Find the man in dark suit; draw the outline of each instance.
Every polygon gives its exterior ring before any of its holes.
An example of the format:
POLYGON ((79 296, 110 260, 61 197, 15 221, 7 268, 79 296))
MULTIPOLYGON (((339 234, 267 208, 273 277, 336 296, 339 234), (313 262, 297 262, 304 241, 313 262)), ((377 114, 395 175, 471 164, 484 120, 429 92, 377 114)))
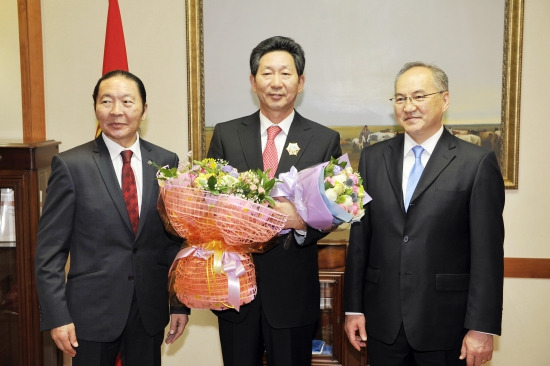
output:
MULTIPOLYGON (((290 215, 285 226, 293 231, 279 238, 279 244, 265 253, 253 255, 257 273, 258 294, 253 302, 241 307, 239 312, 232 310, 217 312, 224 366, 260 366, 265 349, 269 366, 303 366, 311 364, 311 347, 319 314, 320 292, 316 242, 327 234, 307 226, 296 212, 295 208, 288 200, 282 199, 277 203, 277 209, 290 215), (284 244, 287 239, 292 241, 289 246, 284 244)), ((277 36, 264 40, 251 52, 250 63, 251 71, 250 82, 260 101, 260 110, 251 115, 216 125, 208 153, 209 157, 225 160, 240 171, 259 168, 265 169, 262 157, 268 143, 267 131, 270 126, 280 126, 280 131, 274 141, 279 161, 275 173, 288 172, 293 165, 299 170, 341 155, 340 138, 337 132, 303 117, 293 109, 297 95, 302 92, 305 80, 304 72, 305 58, 301 46, 289 38, 277 36)))
MULTIPOLYGON (((40 305, 42 330, 51 330, 52 337, 60 349, 73 357, 73 365, 113 365, 119 351, 124 365, 160 365, 160 349, 169 316, 167 281, 168 270, 181 245, 181 239, 169 237, 157 212, 158 187, 155 168, 147 163, 151 161, 159 165, 178 166, 177 155, 141 139, 137 132, 147 112, 145 87, 139 78, 125 71, 113 71, 104 75, 96 85, 93 95, 96 116, 103 133, 93 141, 54 156, 43 212, 40 220, 36 252, 36 278, 40 305), (137 195, 136 220, 132 223, 121 188, 123 160, 121 154, 123 150, 132 150, 131 164, 137 195), (70 268, 65 281, 65 266, 70 253, 70 268)), ((188 308, 172 307, 170 331, 165 343, 171 343, 182 334, 188 320, 188 308)))
POLYGON ((359 170, 372 201, 366 207, 366 213, 361 222, 352 225, 346 265, 344 306, 346 313, 346 331, 350 342, 358 349, 366 344, 372 366, 439 365, 480 365, 491 359, 493 350, 493 335, 501 332, 503 288, 503 228, 504 186, 495 153, 455 138, 442 126, 442 117, 449 105, 448 79, 445 73, 437 67, 420 63, 409 63, 398 73, 395 84, 394 108, 397 121, 405 130, 405 134, 363 149, 360 157, 359 170), (408 174, 414 170, 422 172, 416 188, 407 186, 416 174, 408 174), (409 205, 407 194, 407 190, 412 193, 409 205))

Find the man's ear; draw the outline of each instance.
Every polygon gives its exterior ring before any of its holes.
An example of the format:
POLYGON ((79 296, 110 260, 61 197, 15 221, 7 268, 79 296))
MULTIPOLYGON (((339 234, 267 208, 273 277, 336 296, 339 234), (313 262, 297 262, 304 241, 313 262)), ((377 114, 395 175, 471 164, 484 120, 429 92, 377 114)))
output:
POLYGON ((148 105, 149 104, 145 103, 143 108, 143 112, 141 117, 141 121, 142 121, 146 118, 147 114, 148 105))
POLYGON ((299 75, 298 92, 298 94, 302 92, 304 87, 305 81, 305 76, 303 73, 300 77, 299 75))

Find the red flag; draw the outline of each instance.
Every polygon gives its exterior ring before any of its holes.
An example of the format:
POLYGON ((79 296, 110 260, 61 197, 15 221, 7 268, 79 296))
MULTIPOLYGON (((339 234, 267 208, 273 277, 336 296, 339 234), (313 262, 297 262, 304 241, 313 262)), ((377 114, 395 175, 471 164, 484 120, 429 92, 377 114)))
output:
MULTIPOLYGON (((123 29, 118 0, 109 0, 104 50, 103 66, 102 75, 114 70, 123 70, 128 71, 128 66, 123 29)), ((95 137, 99 136, 101 129, 98 123, 97 125, 95 137)))
POLYGON ((128 66, 123 29, 118 0, 109 0, 109 5, 106 30, 103 65, 103 75, 112 70, 123 70, 128 71, 128 66))

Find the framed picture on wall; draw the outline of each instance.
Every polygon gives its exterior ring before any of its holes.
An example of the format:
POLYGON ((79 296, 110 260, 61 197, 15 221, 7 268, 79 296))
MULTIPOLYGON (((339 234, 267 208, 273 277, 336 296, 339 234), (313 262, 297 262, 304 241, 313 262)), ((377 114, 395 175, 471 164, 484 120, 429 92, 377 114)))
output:
POLYGON ((340 131, 342 149, 349 154, 352 164, 356 167, 360 148, 392 136, 400 131, 393 118, 393 106, 388 99, 392 96, 395 75, 406 62, 422 61, 440 66, 449 75, 451 106, 444 117, 445 126, 457 136, 496 151, 507 188, 518 189, 519 117, 523 13, 523 0, 506 0, 480 3, 474 0, 455 2, 436 2, 425 0, 413 3, 374 3, 357 0, 345 2, 306 0, 297 3, 289 0, 282 1, 278 6, 252 0, 235 0, 219 3, 188 0, 187 4, 189 148, 196 157, 204 157, 214 124, 253 113, 259 106, 249 83, 249 54, 260 41, 274 35, 290 36, 303 46, 306 55, 305 86, 295 105, 301 115, 340 131))

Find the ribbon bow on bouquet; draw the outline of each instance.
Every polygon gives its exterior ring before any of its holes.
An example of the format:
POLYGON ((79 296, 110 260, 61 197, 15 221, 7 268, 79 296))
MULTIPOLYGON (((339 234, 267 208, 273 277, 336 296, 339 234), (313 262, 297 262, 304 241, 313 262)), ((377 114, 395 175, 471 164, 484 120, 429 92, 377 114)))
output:
MULTIPOLYGON (((181 250, 178 254, 175 259, 176 260, 192 256, 206 261, 209 265, 204 267, 207 273, 211 270, 211 275, 206 278, 213 278, 209 281, 214 281, 214 275, 219 275, 224 274, 227 276, 228 286, 227 303, 226 307, 231 307, 238 311, 241 305, 240 300, 241 291, 239 278, 247 273, 243 262, 247 261, 247 256, 241 253, 229 252, 223 252, 219 249, 215 250, 211 250, 200 247, 188 247, 181 250)), ((255 294, 257 289, 254 287, 251 291, 255 294)), ((174 264, 170 267, 170 275, 173 269, 174 264)), ((194 303, 191 298, 191 303, 194 303)), ((189 283, 188 285, 194 286, 189 283)))
POLYGON ((352 170, 347 153, 337 159, 332 157, 330 161, 318 164, 298 172, 294 166, 289 172, 280 174, 277 182, 269 194, 273 197, 279 197, 284 196, 294 204, 298 213, 309 226, 319 230, 326 230, 344 223, 358 222, 364 215, 364 205, 373 200, 364 190, 360 174, 352 170))

